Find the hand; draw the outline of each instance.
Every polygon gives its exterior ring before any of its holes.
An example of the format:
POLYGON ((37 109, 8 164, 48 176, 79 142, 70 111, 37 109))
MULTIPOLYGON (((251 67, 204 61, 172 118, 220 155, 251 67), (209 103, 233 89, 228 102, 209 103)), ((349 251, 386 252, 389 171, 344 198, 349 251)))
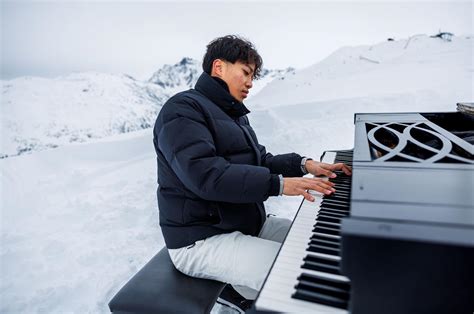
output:
POLYGON ((352 169, 348 166, 343 163, 330 164, 316 161, 312 160, 307 160, 305 166, 308 172, 316 176, 325 176, 329 178, 335 178, 336 174, 332 171, 342 170, 346 175, 350 176, 352 173, 352 169))
POLYGON ((293 178, 284 178, 283 190, 283 194, 290 196, 302 195, 305 199, 309 201, 314 202, 315 198, 309 193, 305 190, 314 190, 324 194, 328 195, 335 192, 334 185, 334 183, 328 181, 323 179, 317 178, 302 178, 297 177, 293 178))

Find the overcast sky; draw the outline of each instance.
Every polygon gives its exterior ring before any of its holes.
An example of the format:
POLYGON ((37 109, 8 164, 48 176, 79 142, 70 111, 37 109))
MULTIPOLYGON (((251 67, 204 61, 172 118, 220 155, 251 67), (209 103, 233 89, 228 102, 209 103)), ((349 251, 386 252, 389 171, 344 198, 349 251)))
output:
POLYGON ((304 67, 314 64, 342 46, 380 43, 390 37, 399 39, 422 33, 432 35, 440 30, 453 32, 457 35, 473 34, 473 1, 446 1, 442 2, 424 1, 377 1, 342 1, 280 2, 268 1, 255 3, 250 1, 174 2, 82 1, 42 2, 1 0, 1 78, 6 79, 27 75, 52 77, 76 71, 96 71, 114 73, 127 73, 140 79, 148 79, 153 72, 164 64, 174 64, 185 56, 201 60, 207 43, 214 38, 228 34, 239 34, 253 41, 264 60, 264 66, 269 68, 304 67))

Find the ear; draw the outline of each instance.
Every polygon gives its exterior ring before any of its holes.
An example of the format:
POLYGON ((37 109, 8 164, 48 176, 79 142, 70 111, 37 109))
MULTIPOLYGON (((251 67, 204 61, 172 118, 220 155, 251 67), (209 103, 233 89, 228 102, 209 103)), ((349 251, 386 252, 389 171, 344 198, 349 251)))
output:
POLYGON ((211 72, 211 76, 215 76, 221 78, 222 78, 225 68, 226 65, 224 61, 220 59, 215 59, 212 64, 211 72))

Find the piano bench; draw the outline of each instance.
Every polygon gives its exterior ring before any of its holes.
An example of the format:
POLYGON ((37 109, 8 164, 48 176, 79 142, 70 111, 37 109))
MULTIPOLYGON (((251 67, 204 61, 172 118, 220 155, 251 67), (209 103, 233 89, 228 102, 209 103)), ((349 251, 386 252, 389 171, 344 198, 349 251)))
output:
POLYGON ((166 247, 159 252, 136 274, 126 283, 112 299, 109 303, 110 311, 115 314, 148 313, 209 313, 213 307, 225 284, 217 281, 195 278, 183 274, 176 269, 172 263, 166 247))

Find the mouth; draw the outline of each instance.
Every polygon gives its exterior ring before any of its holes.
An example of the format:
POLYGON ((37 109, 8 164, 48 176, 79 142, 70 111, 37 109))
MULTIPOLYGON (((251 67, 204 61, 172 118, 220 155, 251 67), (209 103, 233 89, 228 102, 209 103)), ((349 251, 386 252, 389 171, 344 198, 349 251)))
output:
POLYGON ((248 95, 249 91, 245 91, 245 90, 241 92, 243 97, 246 98, 248 95))

